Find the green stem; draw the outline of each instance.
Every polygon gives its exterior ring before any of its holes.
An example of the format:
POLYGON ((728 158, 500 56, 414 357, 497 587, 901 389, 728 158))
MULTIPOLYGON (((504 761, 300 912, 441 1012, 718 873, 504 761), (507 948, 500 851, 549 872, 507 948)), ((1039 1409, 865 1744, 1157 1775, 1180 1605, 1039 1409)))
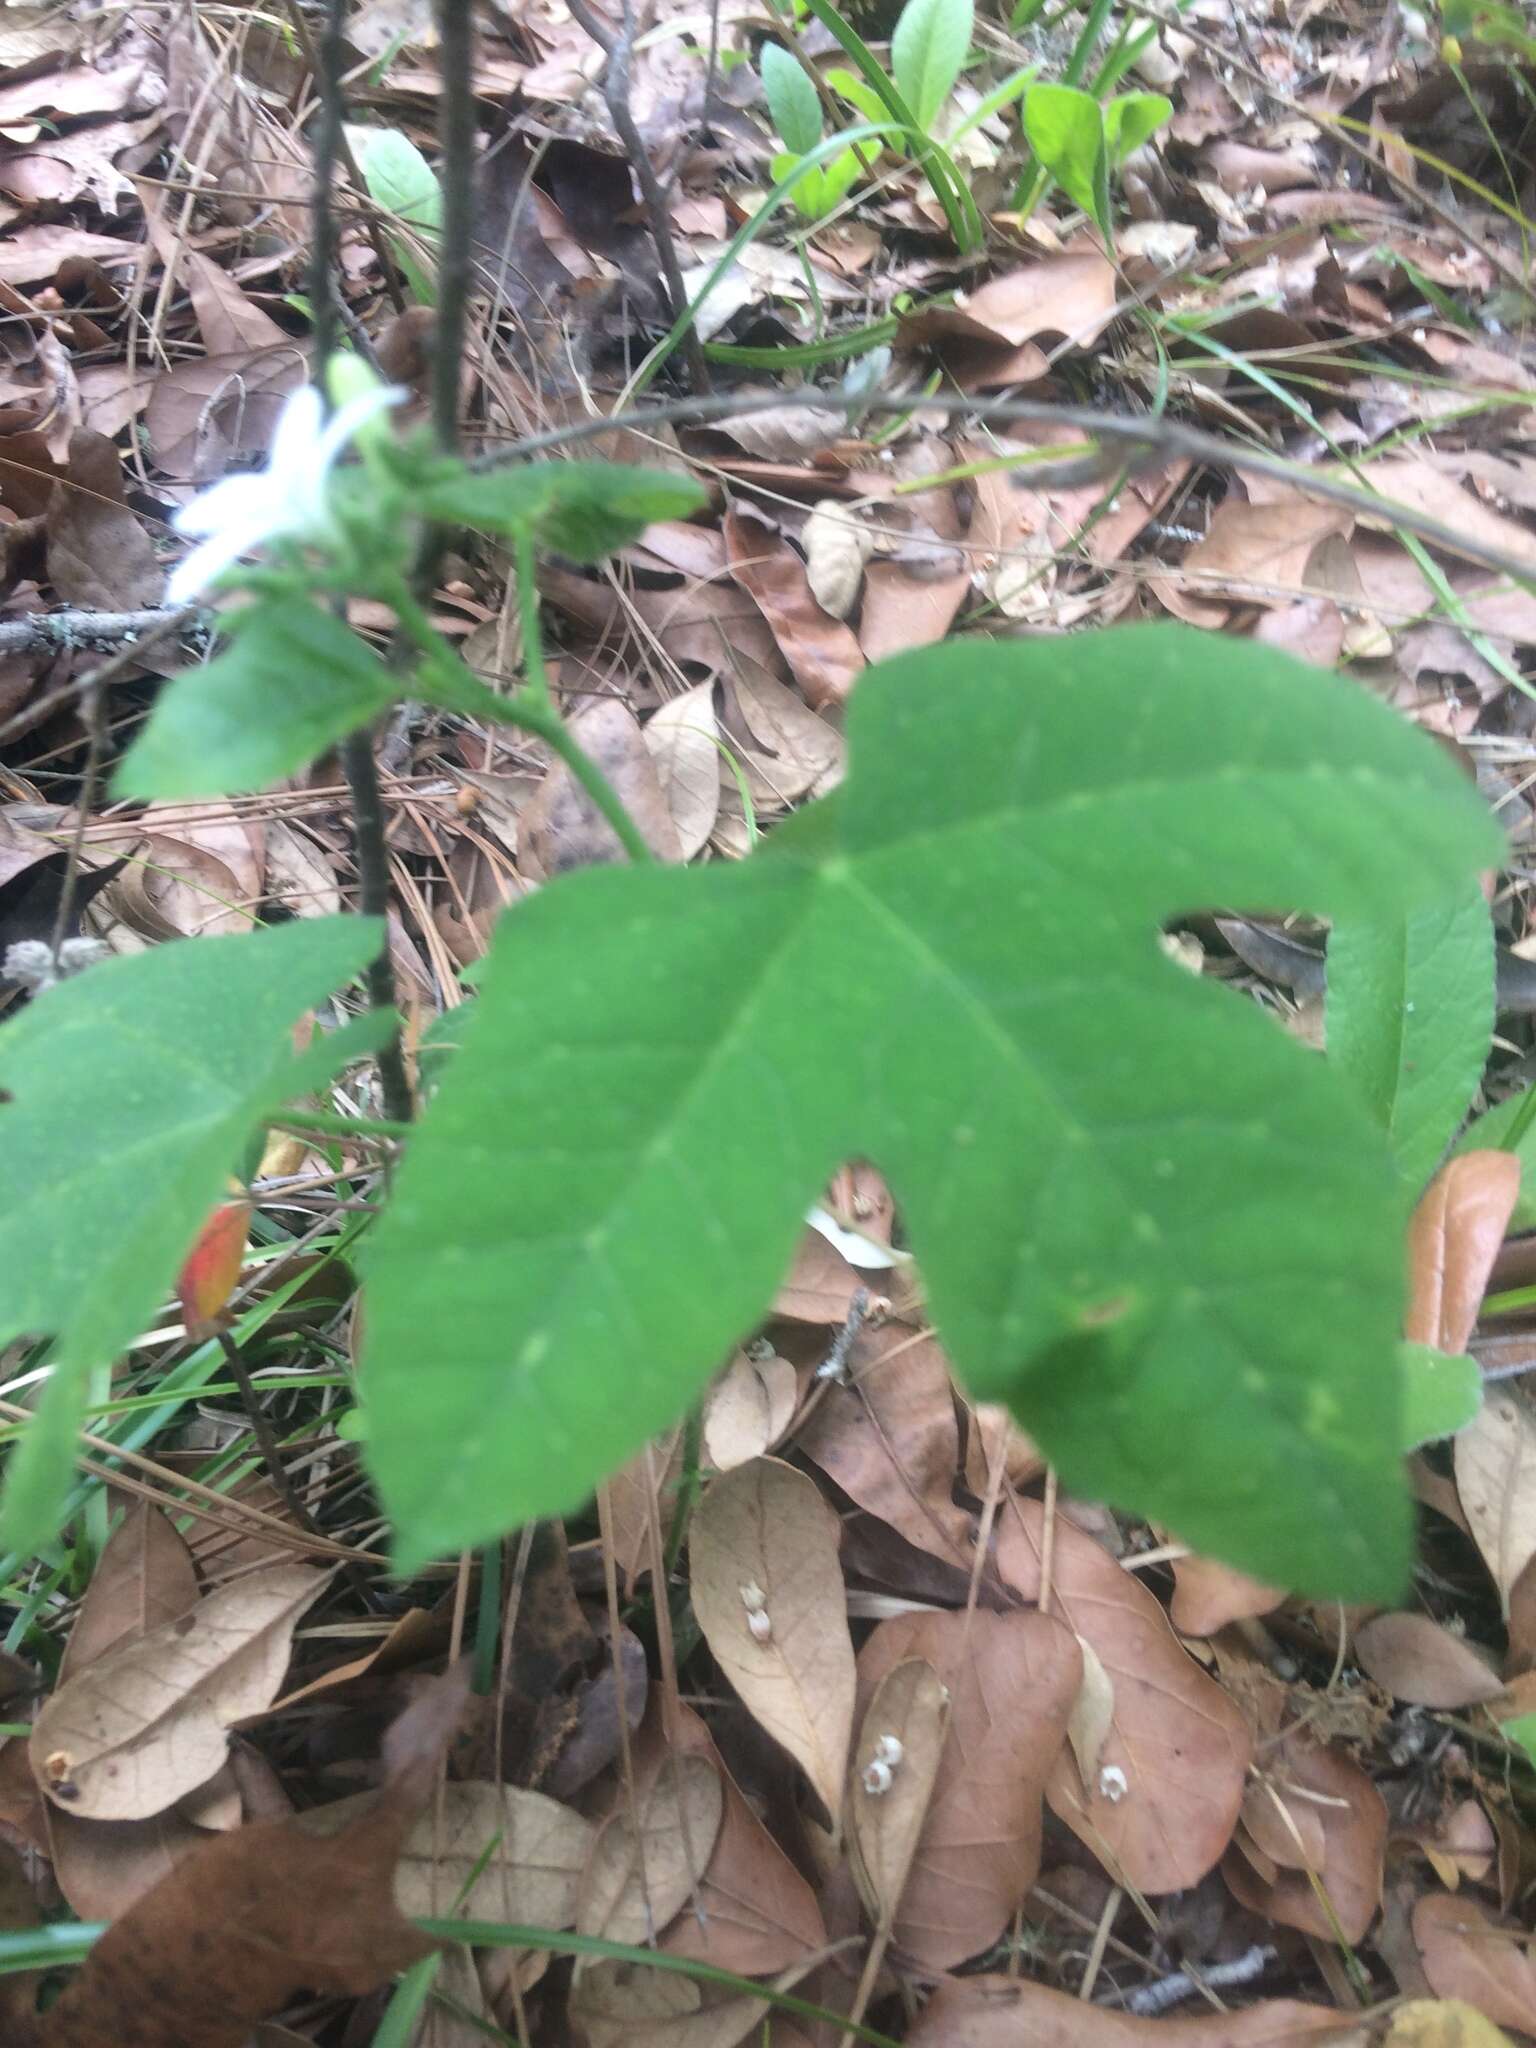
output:
POLYGON ((524 655, 524 696, 549 706, 552 702, 542 644, 535 544, 531 527, 518 530, 514 543, 514 563, 524 655))
POLYGON ((542 740, 567 767, 635 864, 647 864, 652 858, 649 847, 607 777, 575 741, 550 699, 540 651, 538 671, 545 687, 541 703, 537 685, 507 699, 486 688, 443 643, 422 606, 398 576, 378 592, 395 610, 401 628, 423 658, 418 695, 445 707, 517 727, 542 740))

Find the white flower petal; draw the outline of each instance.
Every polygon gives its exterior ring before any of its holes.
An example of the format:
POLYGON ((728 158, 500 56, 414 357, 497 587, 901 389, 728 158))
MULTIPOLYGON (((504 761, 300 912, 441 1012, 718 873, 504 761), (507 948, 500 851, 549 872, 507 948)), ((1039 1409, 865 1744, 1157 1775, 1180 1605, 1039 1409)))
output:
POLYGON ((270 535, 266 531, 232 526, 202 541, 171 573, 165 595, 167 604, 174 606, 187 603, 200 594, 220 575, 242 556, 260 547, 270 535))
POLYGON ((314 456, 324 423, 321 395, 313 385, 303 385, 289 395, 280 414, 271 440, 267 468, 273 476, 295 474, 307 468, 314 456))
POLYGON ((230 526, 251 527, 271 524, 274 510, 278 504, 271 489, 270 480, 263 472, 228 476, 197 495, 175 514, 172 523, 177 532, 197 538, 217 533, 230 526))

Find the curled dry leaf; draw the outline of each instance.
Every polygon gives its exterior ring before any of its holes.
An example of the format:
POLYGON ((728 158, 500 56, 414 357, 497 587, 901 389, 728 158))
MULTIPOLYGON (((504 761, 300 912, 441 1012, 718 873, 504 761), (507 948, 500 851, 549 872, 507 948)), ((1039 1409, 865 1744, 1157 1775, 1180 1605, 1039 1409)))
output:
POLYGON ((909 2048, 1295 2048, 1298 2043, 1333 2035, 1341 2038, 1351 2025, 1351 2015, 1295 2001, 1268 2001, 1238 2013, 1207 2014, 1197 2017, 1142 2019, 1084 2002, 1041 1984, 999 1975, 972 1977, 941 1984, 907 2040, 909 2048))
POLYGON ((694 1614, 714 1656, 752 1716, 800 1765, 834 1823, 840 1814, 853 1716, 856 1682, 835 1518, 810 1479, 778 1461, 760 1458, 716 1479, 705 1492, 690 1528, 694 1614))
POLYGON ((1412 1929, 1426 1977, 1438 1997, 1464 2000, 1493 2022, 1529 2033, 1536 2018, 1536 1960, 1527 1952, 1528 1930, 1500 1921, 1462 1893, 1426 1895, 1413 1909, 1412 1929))
POLYGON ((970 1569, 972 1520, 952 1498, 959 1464, 959 1440, 949 1367, 939 1343, 905 1324, 888 1323, 857 1338, 849 1358, 854 1385, 828 1385, 821 1402, 797 1434, 797 1446, 866 1511, 882 1519, 914 1546, 970 1569))
POLYGON ((726 514, 723 526, 733 577, 752 597, 762 611, 791 670, 813 710, 840 703, 846 698, 866 663, 856 635, 837 617, 824 610, 813 592, 805 564, 787 540, 762 521, 736 508, 726 514))
POLYGON ((236 1581, 205 1598, 191 1610, 98 1659, 60 1687, 44 1706, 32 1730, 28 1751, 40 1782, 54 1802, 80 1818, 141 1819, 157 1814, 213 1776, 225 1759, 230 1726, 270 1706, 282 1682, 295 1624, 331 1575, 306 1566, 280 1565, 236 1581))
POLYGON ((362 1996, 429 1952, 432 1945, 397 1912, 392 1895, 395 1862, 403 1841, 428 1798, 467 1695, 467 1670, 437 1681, 389 1728, 384 1743, 385 1785, 363 1812, 350 1811, 339 1827, 326 1807, 289 1820, 252 1825, 209 1840, 108 1929, 32 2037, 8 2035, 5 2048, 244 2048, 253 2029, 301 1991, 362 1996))
POLYGON ((720 1472, 729 1471, 769 1452, 791 1424, 798 1397, 798 1382, 794 1366, 781 1357, 756 1358, 744 1351, 737 1354, 708 1397, 703 1418, 704 1447, 710 1463, 720 1472))
POLYGON ((1371 1678, 1398 1699, 1425 1707, 1452 1710, 1488 1701, 1503 1692, 1504 1684, 1489 1662, 1466 1641, 1422 1614, 1389 1613, 1375 1616, 1355 1631, 1354 1644, 1357 1659, 1371 1678))
MULTIPOLYGON (((1061 1517, 1055 1529, 1053 1608, 1074 1632, 1092 1645, 1114 1688, 1114 1718, 1102 1749, 1097 1782, 1085 1786, 1069 1751, 1059 1758, 1046 1792, 1053 1810, 1088 1846, 1118 1881, 1150 1895, 1193 1886, 1214 1864, 1229 1841, 1242 1800, 1251 1744, 1247 1728, 1235 1702, 1181 1648, 1157 1600, 1094 1541, 1061 1517)), ((998 1563, 1001 1574, 1027 1598, 1038 1599, 1044 1515, 1039 1502, 1023 1501, 1008 1505, 999 1521, 998 1563)))
POLYGON ((1405 1338, 1456 1356, 1464 1352, 1476 1323, 1489 1275, 1519 1192, 1521 1165, 1512 1153, 1480 1149, 1456 1156, 1436 1175, 1420 1201, 1409 1224, 1410 1298, 1404 1329, 1405 1338))
POLYGON ((1527 1397, 1513 1386, 1487 1388, 1481 1410, 1453 1441, 1454 1470, 1461 1507, 1508 1615, 1511 1593, 1536 1555, 1536 1413, 1527 1397))
POLYGON ((1288 1813, 1295 1826, 1298 1849, 1315 1856, 1313 1820, 1322 1822, 1322 1859, 1303 1866, 1295 1859, 1269 1877, 1234 1847, 1223 1861, 1222 1870, 1230 1889, 1242 1904, 1272 1920, 1325 1940, 1361 1941, 1380 1906, 1388 1820, 1383 1798, 1358 1766, 1339 1753, 1294 1736, 1266 1758, 1261 1782, 1271 1786, 1282 1828, 1288 1813), (1315 1875, 1333 1912, 1326 1911, 1312 1882, 1315 1875), (1310 1819, 1301 1818, 1303 1808, 1310 1808, 1310 1819))
POLYGON ((1175 1585, 1169 1611, 1174 1627, 1184 1636, 1205 1637, 1213 1635, 1232 1622, 1259 1617, 1272 1611, 1288 1596, 1282 1591, 1265 1585, 1216 1560, 1192 1555, 1176 1560, 1173 1566, 1175 1585))
POLYGON ((692 1896, 711 1857, 722 1824, 724 1802, 720 1774, 707 1756, 668 1755, 650 1781, 637 1787, 632 1803, 627 1797, 598 1830, 577 1888, 575 1920, 579 1932, 621 1942, 651 1942, 692 1896))
POLYGON ((707 843, 719 813, 723 764, 713 700, 714 685, 706 681, 665 702, 647 722, 642 735, 652 756, 661 793, 671 815, 682 860, 691 860, 707 843))
POLYGON ((920 1658, 911 1658, 892 1666, 878 1682, 866 1708, 853 1756, 849 1797, 849 1844, 854 1874, 866 1905, 878 1927, 893 1927, 928 1814, 942 1760, 949 1719, 949 1694, 935 1669, 920 1658))
POLYGON ((835 619, 846 619, 856 604, 866 564, 875 549, 875 539, 867 527, 836 499, 823 499, 814 506, 801 534, 811 592, 823 609, 835 619))
POLYGON ((1067 1721, 1081 1682, 1082 1662, 1071 1631, 1035 1611, 907 1613, 879 1624, 859 1653, 860 1695, 870 1700, 897 1666, 917 1658, 930 1666, 949 1695, 948 1734, 893 1935, 900 1949, 927 1969, 948 1969, 988 1948, 1005 1931, 1039 1873, 1042 1792, 1065 1746, 1067 1721))
POLYGON ((642 1965, 602 1960, 581 1971, 572 1988, 570 2012, 588 2048, 733 2048, 752 2030, 767 2009, 766 2000, 715 1993, 688 1977, 664 1973, 642 1965))

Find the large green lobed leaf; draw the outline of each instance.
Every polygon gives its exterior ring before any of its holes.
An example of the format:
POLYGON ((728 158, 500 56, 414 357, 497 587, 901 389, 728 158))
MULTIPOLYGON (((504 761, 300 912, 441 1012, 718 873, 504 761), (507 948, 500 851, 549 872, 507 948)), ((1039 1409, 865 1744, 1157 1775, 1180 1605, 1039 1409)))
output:
POLYGON ((850 780, 739 868, 587 872, 548 887, 502 921, 466 1037, 406 1163, 368 1264, 369 1451, 407 1565, 562 1509, 683 1408, 772 1295, 807 1205, 838 1161, 866 1155, 887 1173, 903 1208, 942 1336, 973 1392, 1010 1401, 1074 1487, 1145 1513, 1262 1577, 1325 1594, 1394 1598, 1406 1572, 1408 1512, 1397 1473, 1401 1202, 1386 1142, 1341 1080, 1250 1006, 1172 966, 1156 942, 1169 915, 1222 902, 1369 918, 1442 896, 1498 852, 1498 834, 1449 762, 1357 689, 1270 651, 1162 627, 1071 639, 930 649, 869 672, 849 708, 850 780))
POLYGON ((253 934, 173 943, 141 955, 110 960, 48 991, 0 1031, 0 1345, 20 1335, 54 1336, 54 1372, 42 1409, 8 1468, 0 1540, 27 1551, 55 1534, 50 1518, 67 1476, 83 1370, 110 1363, 142 1329, 164 1296, 210 1207, 219 1200, 252 1126, 284 1101, 325 1079, 327 1041, 296 1061, 290 1028, 305 1012, 362 969, 381 941, 378 921, 351 917, 308 920, 253 934))

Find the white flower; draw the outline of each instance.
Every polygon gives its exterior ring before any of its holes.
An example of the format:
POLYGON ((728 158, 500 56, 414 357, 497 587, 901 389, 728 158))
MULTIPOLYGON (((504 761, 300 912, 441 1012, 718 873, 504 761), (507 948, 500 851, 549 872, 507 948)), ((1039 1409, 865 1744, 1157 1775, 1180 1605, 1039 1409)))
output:
POLYGON ((262 470, 226 477, 190 501, 174 518, 174 529, 201 542, 174 570, 167 585, 166 602, 172 606, 188 603, 239 559, 278 539, 317 543, 335 535, 329 506, 330 474, 343 450, 370 418, 410 396, 403 387, 376 385, 351 397, 326 421, 319 390, 306 384, 286 400, 274 432, 267 464, 262 470))

